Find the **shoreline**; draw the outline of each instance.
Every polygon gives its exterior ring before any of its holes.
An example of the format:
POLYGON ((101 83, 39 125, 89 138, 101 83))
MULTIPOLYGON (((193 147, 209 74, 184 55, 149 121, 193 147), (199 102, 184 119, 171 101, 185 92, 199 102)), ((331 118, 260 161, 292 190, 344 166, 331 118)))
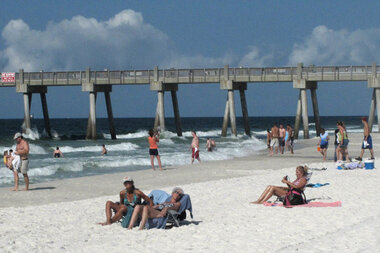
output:
MULTIPOLYGON (((146 192, 155 189, 170 186, 204 182, 223 179, 247 176, 251 175, 255 170, 274 170, 286 167, 295 167, 300 164, 318 163, 322 163, 322 157, 316 150, 317 138, 305 140, 298 140, 295 144, 295 154, 291 155, 288 151, 283 155, 278 154, 273 157, 267 156, 267 150, 259 151, 258 154, 226 160, 212 161, 205 161, 200 164, 173 166, 168 167, 162 172, 157 169, 153 171, 150 169, 89 176, 56 180, 40 183, 30 185, 30 191, 26 192, 23 191, 15 192, 10 191, 11 187, 4 187, 0 188, 1 199, 0 204, 0 208, 11 207, 18 207, 28 205, 40 205, 59 202, 67 202, 93 198, 101 196, 108 196, 117 194, 123 187, 120 181, 125 175, 131 176, 135 181, 136 186, 146 192)), ((349 149, 354 159, 360 152, 361 133, 350 134, 350 144, 349 149)), ((380 133, 373 134, 375 152, 377 147, 376 143, 380 143, 380 133)), ((333 150, 328 149, 328 156, 330 159, 333 154, 333 150)), ((23 189, 23 185, 20 181, 19 189, 23 189)), ((332 163, 330 160, 324 163, 332 163)))

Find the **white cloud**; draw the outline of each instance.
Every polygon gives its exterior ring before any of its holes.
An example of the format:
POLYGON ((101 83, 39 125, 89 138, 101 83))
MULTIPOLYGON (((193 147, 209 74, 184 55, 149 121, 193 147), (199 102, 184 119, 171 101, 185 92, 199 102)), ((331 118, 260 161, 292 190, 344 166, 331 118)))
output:
POLYGON ((239 63, 239 66, 254 67, 268 66, 269 64, 273 62, 274 54, 273 52, 265 55, 260 55, 260 50, 255 46, 251 46, 249 52, 243 56, 239 63))
POLYGON ((374 61, 380 62, 380 29, 373 28, 350 31, 344 29, 340 30, 336 30, 330 29, 325 26, 318 26, 313 29, 311 34, 301 43, 294 44, 293 49, 289 57, 289 64, 294 65, 302 61, 305 65, 313 64, 318 65, 331 65, 335 64, 339 65, 370 64, 374 61))
POLYGON ((242 59, 230 51, 219 57, 210 57, 199 54, 193 55, 187 55, 174 50, 174 43, 164 32, 145 22, 141 13, 130 10, 124 10, 104 22, 93 18, 77 16, 57 22, 49 22, 43 30, 33 29, 21 19, 12 20, 3 28, 2 37, 5 44, 0 52, 0 67, 6 71, 18 71, 21 67, 26 71, 35 71, 44 70, 48 71, 82 69, 89 67, 96 69, 102 69, 106 68, 114 69, 149 68, 158 65, 163 68, 175 67, 180 68, 192 67, 196 68, 211 67, 221 67, 226 64, 233 66, 239 65, 252 66, 260 66, 267 63, 274 57, 270 55, 260 56, 258 49, 250 46, 250 51, 242 59))
POLYGON ((130 10, 125 10, 106 21, 99 21, 93 18, 88 18, 81 16, 76 16, 69 20, 65 19, 57 23, 49 22, 43 31, 31 29, 23 20, 11 20, 3 29, 2 36, 6 46, 1 53, 1 61, 5 64, 2 69, 15 71, 22 67, 27 71, 48 70, 63 70, 83 68, 88 66, 95 68, 113 68, 150 67, 165 58, 169 50, 170 40, 166 34, 150 25, 145 23, 141 14, 130 10))

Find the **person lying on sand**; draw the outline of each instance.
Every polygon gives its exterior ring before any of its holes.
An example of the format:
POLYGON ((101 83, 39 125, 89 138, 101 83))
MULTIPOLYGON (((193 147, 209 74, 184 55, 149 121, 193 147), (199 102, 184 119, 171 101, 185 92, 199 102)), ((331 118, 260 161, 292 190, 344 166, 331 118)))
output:
POLYGON ((165 217, 167 213, 168 210, 173 210, 178 211, 181 205, 180 200, 184 194, 184 192, 181 188, 177 187, 175 187, 172 192, 171 200, 169 202, 165 202, 158 205, 152 206, 137 206, 134 211, 129 225, 128 229, 132 229, 137 220, 139 215, 143 216, 142 217, 139 227, 139 230, 143 230, 148 219, 149 218, 156 218, 165 217))
POLYGON ((104 225, 109 225, 120 220, 127 211, 127 205, 135 207, 141 205, 141 199, 144 199, 149 205, 153 205, 152 200, 141 191, 135 188, 133 179, 129 177, 126 177, 122 180, 125 187, 120 193, 120 203, 117 202, 115 203, 111 201, 107 201, 105 210, 106 214, 106 221, 97 224, 104 225), (112 218, 112 209, 115 213, 112 218))
POLYGON ((304 166, 298 166, 296 169, 296 174, 297 178, 296 180, 292 182, 288 181, 288 176, 284 177, 281 182, 285 184, 287 184, 288 187, 275 186, 269 185, 259 198, 259 199, 255 201, 249 203, 256 204, 262 204, 268 200, 274 195, 278 197, 285 197, 285 196, 291 188, 302 190, 304 189, 307 183, 306 174, 307 176, 308 171, 308 167, 304 166))

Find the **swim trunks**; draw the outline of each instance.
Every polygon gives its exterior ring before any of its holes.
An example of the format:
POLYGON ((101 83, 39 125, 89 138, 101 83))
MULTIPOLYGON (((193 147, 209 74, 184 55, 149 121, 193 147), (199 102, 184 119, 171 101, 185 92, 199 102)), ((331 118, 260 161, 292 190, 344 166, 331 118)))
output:
POLYGON ((197 158, 195 159, 199 158, 199 149, 195 148, 192 148, 192 158, 197 158))
POLYGON ((370 149, 374 148, 372 146, 372 137, 369 135, 368 134, 367 141, 363 140, 362 147, 362 149, 370 149))
POLYGON ((22 159, 21 164, 21 166, 19 170, 17 170, 23 174, 27 174, 27 172, 29 168, 29 160, 27 159, 22 159))
POLYGON ((271 148, 272 147, 278 144, 278 138, 272 138, 272 139, 270 143, 271 148))
POLYGON ((279 140, 279 145, 280 147, 284 147, 285 145, 285 143, 284 138, 280 137, 279 140))

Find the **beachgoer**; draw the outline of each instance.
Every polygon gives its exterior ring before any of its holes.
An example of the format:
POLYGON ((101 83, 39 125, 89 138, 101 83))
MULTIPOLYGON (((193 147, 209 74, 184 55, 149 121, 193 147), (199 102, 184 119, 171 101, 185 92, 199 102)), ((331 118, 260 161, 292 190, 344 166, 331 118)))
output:
POLYGON ((107 155, 108 151, 105 146, 105 144, 102 144, 102 151, 101 155, 107 155))
MULTIPOLYGON (((29 146, 28 142, 24 139, 21 133, 16 133, 14 137, 14 140, 16 140, 16 150, 15 155, 19 155, 21 159, 20 171, 23 175, 25 183, 25 189, 23 190, 29 190, 29 178, 27 173, 29 168, 29 162, 28 158, 29 150, 29 146)), ((16 173, 15 177, 15 188, 12 190, 17 191, 18 189, 16 186, 18 187, 18 179, 19 181, 18 173, 16 173)))
POLYGON ((126 188, 119 192, 120 202, 107 201, 105 209, 106 215, 106 221, 97 224, 106 225, 110 225, 115 222, 119 221, 122 217, 128 210, 127 206, 131 206, 136 209, 136 206, 141 204, 141 199, 144 199, 149 205, 153 205, 152 200, 141 191, 139 189, 135 188, 133 179, 129 177, 125 177, 123 180, 123 184, 126 188), (112 218, 112 211, 116 212, 112 218))
POLYGON ((363 124, 363 131, 364 137, 361 150, 361 154, 360 155, 356 160, 362 161, 363 156, 366 149, 369 149, 371 155, 371 159, 374 159, 374 154, 372 142, 372 138, 370 134, 370 129, 366 117, 362 117, 361 120, 363 124))
POLYGON ((288 139, 286 143, 286 145, 289 151, 289 148, 292 155, 293 154, 294 154, 293 148, 294 140, 294 135, 293 130, 290 124, 287 124, 287 127, 288 139))
POLYGON ((339 138, 339 142, 337 150, 338 160, 343 160, 344 157, 347 160, 352 160, 349 158, 348 149, 348 145, 349 141, 346 129, 344 122, 340 121, 336 123, 339 130, 338 136, 339 138))
POLYGON ((278 137, 279 139, 279 130, 277 126, 277 124, 274 124, 272 128, 271 129, 271 133, 272 137, 270 145, 271 151, 271 157, 274 154, 273 149, 275 148, 276 155, 278 152, 278 148, 279 142, 278 137))
POLYGON ((57 146, 53 153, 53 157, 55 158, 59 158, 62 157, 63 158, 64 157, 62 152, 59 150, 59 146, 58 148, 57 146))
POLYGON ((337 152, 339 144, 339 129, 335 129, 334 136, 335 134, 335 139, 334 143, 335 147, 334 156, 334 161, 336 162, 338 160, 338 156, 337 152))
POLYGON ((139 215, 141 214, 141 221, 139 226, 139 230, 143 230, 148 219, 149 218, 156 218, 165 217, 167 213, 168 210, 173 210, 178 211, 181 205, 180 200, 184 194, 184 192, 181 188, 177 187, 176 187, 172 190, 172 194, 171 199, 169 202, 165 202, 158 205, 150 206, 140 206, 136 207, 133 213, 128 229, 132 229, 137 220, 139 215))
POLYGON ((149 141, 149 152, 151 163, 152 169, 155 170, 154 163, 154 157, 156 156, 160 170, 162 170, 161 162, 160 157, 158 150, 158 146, 157 144, 159 141, 159 136, 160 136, 159 132, 156 132, 152 129, 150 129, 149 132, 148 143, 149 141))
POLYGON ((214 140, 210 138, 207 138, 206 147, 208 152, 212 152, 216 146, 216 144, 214 140))
POLYGON ((297 189, 303 191, 307 183, 307 181, 306 177, 308 172, 308 168, 305 166, 298 166, 296 169, 296 175, 297 179, 295 181, 291 182, 289 181, 287 176, 284 177, 281 182, 285 184, 287 184, 288 187, 277 186, 269 185, 266 189, 258 199, 258 200, 250 203, 254 204, 261 204, 265 202, 271 198, 274 195, 278 197, 284 197, 288 192, 291 188, 297 189))
POLYGON ((284 125, 280 124, 279 133, 279 143, 280 153, 283 154, 284 154, 285 143, 286 129, 282 126, 284 125))
POLYGON ((327 132, 326 132, 324 128, 321 128, 320 131, 320 139, 318 143, 318 144, 320 148, 320 152, 323 156, 323 160, 326 161, 327 152, 328 146, 329 137, 327 132))
POLYGON ((18 173, 20 172, 21 160, 20 156, 15 154, 11 148, 10 150, 6 151, 4 151, 4 162, 5 166, 13 172, 14 176, 14 188, 11 190, 16 191, 18 190, 18 173))
POLYGON ((194 158, 198 160, 199 164, 201 162, 199 154, 199 140, 198 136, 197 136, 195 131, 193 131, 191 132, 193 137, 192 142, 190 148, 192 151, 192 155, 191 164, 193 164, 194 160, 194 158))
POLYGON ((269 129, 267 129, 267 145, 269 156, 271 153, 271 145, 272 135, 269 129))

